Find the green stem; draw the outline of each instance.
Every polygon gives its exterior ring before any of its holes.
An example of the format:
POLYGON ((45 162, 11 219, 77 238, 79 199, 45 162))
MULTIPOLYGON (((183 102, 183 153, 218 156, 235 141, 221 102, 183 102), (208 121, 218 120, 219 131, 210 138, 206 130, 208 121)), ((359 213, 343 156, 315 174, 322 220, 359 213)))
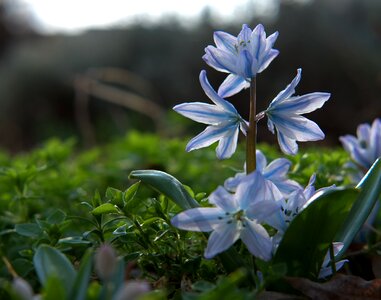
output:
POLYGON ((257 132, 256 109, 256 77, 252 77, 250 85, 250 100, 249 123, 249 127, 247 131, 246 150, 246 170, 247 174, 248 174, 256 170, 256 136, 257 132))

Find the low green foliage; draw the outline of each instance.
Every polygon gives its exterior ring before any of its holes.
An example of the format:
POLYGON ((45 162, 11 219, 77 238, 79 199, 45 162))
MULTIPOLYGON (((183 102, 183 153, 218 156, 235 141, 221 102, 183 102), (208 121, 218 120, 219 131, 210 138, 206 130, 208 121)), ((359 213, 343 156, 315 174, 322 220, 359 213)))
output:
MULTIPOLYGON (((299 249, 280 250, 289 247, 288 241, 299 238, 296 227, 305 217, 311 222, 320 221, 325 224, 324 228, 315 223, 303 229, 307 236, 314 226, 324 230, 326 239, 318 241, 311 233, 308 238, 311 243, 330 243, 334 226, 338 227, 351 207, 353 190, 346 190, 328 195, 314 206, 309 206, 291 226, 272 264, 252 260, 246 249, 239 242, 229 251, 212 260, 203 259, 203 253, 207 240, 204 234, 181 231, 171 226, 170 219, 177 213, 186 208, 207 205, 207 195, 242 168, 241 163, 245 154, 240 147, 234 157, 221 163, 216 161, 213 149, 204 149, 196 152, 184 153, 186 140, 170 139, 164 140, 160 136, 131 132, 124 138, 104 146, 78 152, 73 140, 63 141, 51 140, 39 148, 29 153, 12 156, 5 153, 0 153, 0 253, 2 260, 0 267, 0 299, 17 299, 11 287, 12 276, 20 276, 30 284, 36 294, 40 293, 43 299, 112 299, 125 281, 145 280, 149 282, 153 290, 142 299, 249 299, 266 287, 266 280, 272 281, 286 274, 308 276, 317 271, 312 262, 301 269, 292 269, 292 264, 297 264, 298 254, 292 251, 304 251, 303 244, 292 244, 299 249), (103 282, 94 270, 94 253, 104 242, 113 246, 119 257, 117 269, 112 283, 103 282), (229 267, 229 254, 241 258, 243 268, 229 267), (332 207, 336 207, 341 219, 334 219, 332 207), (154 169, 166 172, 148 171, 133 170, 154 169), (262 274, 255 272, 257 266, 262 269, 262 274)), ((343 166, 349 159, 346 153, 339 149, 309 149, 289 159, 294 163, 289 176, 305 185, 313 173, 317 173, 316 188, 333 184, 345 186, 350 184, 349 174, 343 166)), ((279 156, 272 147, 259 145, 270 161, 279 156)), ((323 259, 325 249, 320 249, 319 260, 323 259)))

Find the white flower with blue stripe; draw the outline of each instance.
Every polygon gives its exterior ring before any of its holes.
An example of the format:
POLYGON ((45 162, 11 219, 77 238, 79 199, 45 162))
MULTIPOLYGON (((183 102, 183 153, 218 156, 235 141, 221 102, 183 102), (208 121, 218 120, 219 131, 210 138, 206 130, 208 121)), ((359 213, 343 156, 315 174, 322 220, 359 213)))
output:
POLYGON ((269 218, 280 209, 279 205, 282 195, 273 183, 264 179, 260 172, 254 171, 241 180, 238 186, 235 194, 231 194, 221 186, 209 196, 209 201, 216 207, 205 207, 189 209, 175 216, 171 221, 172 225, 183 230, 207 232, 212 232, 209 238, 207 246, 204 254, 206 258, 211 258, 229 248, 240 238, 254 256, 267 261, 271 259, 272 255, 272 241, 267 231, 261 224, 266 223, 269 218))
POLYGON ((208 97, 213 101, 214 105, 199 102, 185 103, 176 105, 173 109, 180 114, 197 122, 209 125, 205 130, 191 140, 189 142, 186 147, 186 151, 190 151, 208 146, 218 141, 219 141, 216 151, 217 157, 220 159, 230 158, 236 149, 240 129, 245 134, 247 125, 245 120, 240 116, 234 106, 229 102, 220 97, 211 86, 207 79, 205 70, 202 70, 199 77, 202 88, 208 97))
POLYGON ((273 134, 276 129, 278 142, 282 151, 286 154, 293 155, 297 154, 298 148, 297 141, 305 142, 306 141, 314 141, 324 139, 325 135, 324 134, 316 123, 300 115, 302 114, 309 113, 317 109, 322 107, 325 102, 330 98, 330 93, 318 92, 311 93, 300 96, 294 96, 296 86, 297 86, 301 78, 301 69, 298 69, 296 76, 290 84, 274 98, 265 112, 268 118, 268 128, 273 134))
POLYGON ((225 80, 219 88, 218 93, 221 97, 228 97, 233 95, 250 86, 251 79, 266 69, 273 59, 279 54, 278 50, 272 48, 278 36, 278 32, 276 32, 266 38, 266 34, 263 25, 257 25, 253 31, 244 23, 241 31, 237 37, 222 31, 218 31, 214 33, 214 41, 217 47, 209 45, 205 49, 205 54, 203 58, 206 63, 215 69, 222 72, 231 73, 225 80))

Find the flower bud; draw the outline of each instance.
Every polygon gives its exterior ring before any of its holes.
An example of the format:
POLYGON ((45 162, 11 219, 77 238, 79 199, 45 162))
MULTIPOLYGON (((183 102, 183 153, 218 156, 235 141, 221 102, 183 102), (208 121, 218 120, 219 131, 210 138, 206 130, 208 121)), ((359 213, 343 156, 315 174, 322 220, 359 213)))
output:
POLYGON ((148 283, 144 281, 130 281, 126 283, 121 287, 120 287, 116 294, 114 298, 114 300, 136 300, 141 296, 146 293, 150 291, 150 287, 148 283))
POLYGON ((117 259, 116 253, 112 246, 108 244, 102 244, 98 249, 95 256, 95 268, 98 275, 101 279, 106 281, 110 279, 114 273, 115 269, 116 269, 117 259))

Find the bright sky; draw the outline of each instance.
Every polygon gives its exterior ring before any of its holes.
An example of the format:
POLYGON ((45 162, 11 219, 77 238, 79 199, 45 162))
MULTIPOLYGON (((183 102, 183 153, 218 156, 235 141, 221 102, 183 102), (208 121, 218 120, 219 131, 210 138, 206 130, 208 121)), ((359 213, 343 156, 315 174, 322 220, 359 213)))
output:
POLYGON ((207 6, 212 8, 218 19, 222 19, 228 21, 232 21, 239 16, 260 14, 264 14, 274 9, 275 5, 279 0, 188 0, 185 1, 177 0, 18 0, 23 10, 32 13, 38 25, 38 29, 46 33, 61 32, 76 32, 91 27, 98 27, 109 26, 119 24, 127 24, 133 22, 134 18, 146 18, 152 21, 158 20, 165 14, 175 14, 183 16, 183 18, 191 19, 198 16, 201 11, 207 6))

